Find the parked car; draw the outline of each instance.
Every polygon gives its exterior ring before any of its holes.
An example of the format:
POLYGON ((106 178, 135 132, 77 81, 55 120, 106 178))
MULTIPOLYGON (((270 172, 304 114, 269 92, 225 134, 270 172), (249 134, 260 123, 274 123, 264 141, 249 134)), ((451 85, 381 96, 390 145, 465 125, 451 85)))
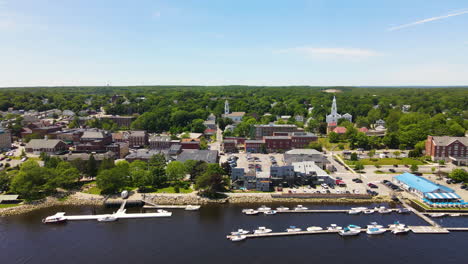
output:
POLYGON ((398 167, 398 165, 396 164, 394 164, 393 167, 398 167))
POLYGON ((390 172, 394 173, 397 172, 393 169, 389 169, 390 172))
POLYGON ((371 188, 378 188, 378 186, 372 183, 368 183, 368 186, 371 188))

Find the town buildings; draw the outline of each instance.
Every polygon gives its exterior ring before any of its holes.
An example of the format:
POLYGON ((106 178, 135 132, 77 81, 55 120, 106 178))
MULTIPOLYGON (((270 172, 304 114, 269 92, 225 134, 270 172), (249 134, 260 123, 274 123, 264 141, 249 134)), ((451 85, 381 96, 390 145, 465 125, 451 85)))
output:
POLYGON ((232 120, 235 123, 240 123, 245 114, 245 112, 230 112, 229 103, 227 99, 225 102, 225 110, 223 115, 221 115, 225 118, 228 118, 232 120))
POLYGON ((435 136, 428 136, 425 146, 425 151, 427 156, 430 156, 433 161, 443 160, 446 161, 450 161, 455 164, 460 165, 468 165, 468 154, 467 150, 468 146, 468 138, 466 137, 435 136))
POLYGON ((10 131, 6 130, 0 128, 0 150, 4 151, 6 150, 10 150, 11 148, 12 143, 10 131))
POLYGON ((63 141, 56 139, 32 139, 31 141, 26 144, 25 149, 26 152, 31 153, 38 155, 42 153, 43 152, 47 154, 58 154, 62 153, 62 155, 64 151, 68 150, 68 146, 63 141))
POLYGON ((342 115, 337 112, 337 108, 336 99, 337 98, 333 97, 332 105, 330 114, 326 116, 326 120, 327 124, 333 123, 337 124, 340 118, 341 119, 345 119, 351 122, 352 122, 352 115, 351 115, 348 113, 342 115))
POLYGON ((280 132, 284 132, 288 133, 293 132, 301 132, 297 127, 296 125, 288 124, 277 124, 269 123, 271 124, 263 125, 254 125, 253 137, 256 139, 263 139, 263 137, 268 136, 272 136, 276 133, 280 132))

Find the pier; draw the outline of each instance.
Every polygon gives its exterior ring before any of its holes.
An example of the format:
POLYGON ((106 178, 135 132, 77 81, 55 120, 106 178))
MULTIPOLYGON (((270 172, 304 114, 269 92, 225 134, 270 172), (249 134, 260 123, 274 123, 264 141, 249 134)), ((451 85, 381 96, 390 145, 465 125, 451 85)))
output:
MULTIPOLYGON (((352 209, 339 209, 333 210, 335 209, 327 210, 323 209, 325 210, 280 210, 275 212, 280 213, 347 213, 352 209)), ((391 209, 387 208, 392 212, 395 212, 399 210, 397 209, 391 209)), ((378 213, 377 211, 376 213, 378 213)))

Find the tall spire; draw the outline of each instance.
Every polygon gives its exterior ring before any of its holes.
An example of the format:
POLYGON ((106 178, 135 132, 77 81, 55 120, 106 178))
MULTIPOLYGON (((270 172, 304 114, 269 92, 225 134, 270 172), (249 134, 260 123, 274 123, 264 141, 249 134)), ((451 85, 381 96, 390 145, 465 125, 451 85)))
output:
POLYGON ((228 100, 226 100, 225 103, 225 115, 228 115, 230 112, 228 100))
POLYGON ((337 115, 337 108, 335 95, 332 102, 331 115, 335 116, 333 115, 337 115))

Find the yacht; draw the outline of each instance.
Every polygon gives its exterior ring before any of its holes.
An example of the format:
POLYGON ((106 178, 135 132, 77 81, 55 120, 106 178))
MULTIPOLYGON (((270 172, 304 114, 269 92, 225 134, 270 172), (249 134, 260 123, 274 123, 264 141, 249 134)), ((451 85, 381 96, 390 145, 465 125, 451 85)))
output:
POLYGON ((98 222, 112 222, 117 220, 118 218, 112 215, 107 215, 103 216, 97 219, 98 222))
POLYGON ((272 209, 264 205, 263 205, 256 210, 260 212, 270 211, 272 209))
POLYGON ((432 217, 443 217, 447 215, 444 213, 433 213, 429 215, 432 217))
POLYGON ((347 227, 342 230, 340 230, 338 231, 339 235, 344 236, 353 236, 357 235, 362 231, 360 230, 347 228, 347 227))
POLYGON ((405 234, 409 232, 410 230, 409 228, 405 227, 398 227, 394 229, 391 232, 396 235, 397 234, 405 234))
POLYGON ((187 211, 194 211, 199 210, 201 206, 199 205, 187 205, 185 209, 187 211))
POLYGON ((265 228, 267 227, 259 227, 258 229, 254 230, 254 234, 263 234, 272 232, 272 230, 270 229, 265 228))
POLYGON ((230 240, 234 242, 241 241, 246 239, 246 236, 244 235, 237 235, 230 237, 230 240))
POLYGON ((320 231, 324 229, 322 227, 314 226, 310 226, 312 227, 308 227, 307 230, 308 231, 320 231))
POLYGON ((368 225, 367 226, 368 230, 370 228, 382 228, 383 226, 376 223, 376 222, 372 222, 368 225))
POLYGON ((362 212, 365 214, 372 214, 376 211, 372 209, 371 209, 367 209, 362 212))
POLYGON ((270 210, 268 211, 267 211, 262 212, 266 215, 273 215, 277 213, 275 210, 270 210))
POLYGON ((395 223, 389 225, 390 230, 391 229, 398 228, 403 228, 407 225, 403 224, 402 224, 398 221, 393 222, 395 223))
POLYGON ((259 211, 251 209, 247 210, 249 211, 244 211, 244 214, 249 215, 256 215, 260 212, 259 211))
POLYGON ((281 206, 275 209, 278 211, 287 211, 290 209, 287 207, 281 206))
POLYGON ((231 232, 231 235, 235 235, 233 236, 240 235, 244 235, 249 233, 249 232, 248 230, 238 229, 237 231, 231 232))
POLYGON ((50 216, 49 216, 43 219, 42 220, 43 223, 62 223, 66 222, 65 212, 59 212, 54 215, 50 216))
POLYGON ((363 211, 359 210, 351 209, 353 210, 349 210, 348 213, 350 215, 354 215, 359 214, 363 211))
POLYGON ((298 205, 293 209, 297 211, 300 210, 308 210, 308 208, 301 205, 298 205))
POLYGON ((368 228, 366 231, 367 234, 371 235, 375 235, 382 234, 386 232, 386 229, 378 228, 368 228))
POLYGON ((329 230, 335 231, 342 230, 342 227, 336 225, 336 224, 332 224, 326 229, 329 230))
POLYGON ((356 225, 348 225, 347 228, 353 230, 361 230, 361 227, 356 225))
POLYGON ((406 208, 399 208, 397 212, 397 213, 402 214, 409 213, 412 211, 410 209, 406 208))
POLYGON ((297 232, 301 231, 301 228, 297 228, 296 226, 291 226, 285 230, 288 232, 297 232))

